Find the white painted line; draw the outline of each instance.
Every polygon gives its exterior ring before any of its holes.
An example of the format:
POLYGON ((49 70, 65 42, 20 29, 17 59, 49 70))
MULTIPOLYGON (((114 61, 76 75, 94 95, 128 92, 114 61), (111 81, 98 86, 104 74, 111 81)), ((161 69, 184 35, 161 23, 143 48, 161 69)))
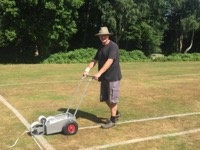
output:
MULTIPOLYGON (((29 131, 30 124, 28 122, 16 109, 9 103, 0 95, 0 101, 10 109, 19 119, 26 127, 29 131)), ((55 150, 46 140, 46 139, 41 136, 35 136, 35 137, 43 146, 46 150, 55 150)))
POLYGON ((188 134, 192 134, 195 133, 200 132, 200 128, 195 129, 186 131, 173 133, 165 134, 158 135, 152 136, 141 138, 133 139, 125 141, 119 142, 108 144, 97 146, 90 147, 83 149, 79 149, 82 150, 98 150, 112 147, 128 144, 132 144, 140 142, 144 142, 147 141, 160 139, 165 138, 179 136, 188 134))
POLYGON ((182 117, 194 115, 200 115, 200 112, 193 112, 191 113, 177 114, 165 116, 157 117, 148 118, 135 120, 131 120, 117 123, 120 124, 130 123, 139 122, 149 121, 158 120, 167 119, 171 118, 182 117))
MULTIPOLYGON (((143 122, 148 121, 159 120, 173 118, 177 117, 181 117, 195 115, 200 115, 200 112, 194 112, 190 113, 178 114, 165 116, 157 117, 148 118, 135 120, 130 120, 122 122, 118 122, 117 124, 121 124, 132 123, 143 122)), ((87 129, 98 128, 101 126, 99 125, 95 125, 97 126, 92 126, 80 127, 79 130, 87 129)))
POLYGON ((79 130, 89 129, 98 128, 102 125, 97 125, 95 126, 91 126, 79 127, 79 130))

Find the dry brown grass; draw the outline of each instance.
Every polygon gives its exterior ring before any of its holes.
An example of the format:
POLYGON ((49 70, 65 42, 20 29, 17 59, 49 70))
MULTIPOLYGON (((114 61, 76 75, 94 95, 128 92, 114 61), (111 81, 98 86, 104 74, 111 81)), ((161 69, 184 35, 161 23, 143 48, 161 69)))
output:
MULTIPOLYGON (((128 120, 156 117, 168 115, 196 112, 200 111, 200 84, 200 70, 199 68, 200 62, 181 62, 173 63, 122 63, 123 80, 121 82, 121 96, 119 106, 122 116, 120 122, 128 120)), ((73 93, 81 76, 82 71, 86 65, 84 64, 73 64, 69 65, 1 65, 0 94, 6 99, 31 123, 37 120, 40 115, 50 116, 60 113, 66 108, 74 93, 73 93)), ((77 134, 73 136, 67 136, 59 134, 44 136, 57 150, 76 149, 84 148, 129 140, 138 138, 185 131, 195 129, 200 127, 200 115, 191 115, 193 116, 171 118, 154 121, 148 121, 133 123, 121 124, 116 127, 108 130, 103 130, 99 128, 87 129, 79 130, 77 134)), ((143 142, 113 147, 107 149, 148 150, 196 150, 200 149, 200 133, 196 133, 186 135, 143 142)), ((81 105, 77 115, 77 121, 80 127, 99 125, 101 118, 109 118, 109 111, 104 103, 99 103, 99 82, 92 81, 81 105)), ((18 136, 26 130, 24 126, 4 105, 0 103, 1 114, 2 122, 0 126, 0 136, 1 140, 0 145, 0 149, 6 149, 7 146, 12 145, 18 136)), ((38 149, 33 140, 28 135, 24 135, 17 144, 14 149, 38 149)), ((72 108, 76 107, 72 104, 72 108)), ((93 69, 92 73, 96 72, 93 69)))

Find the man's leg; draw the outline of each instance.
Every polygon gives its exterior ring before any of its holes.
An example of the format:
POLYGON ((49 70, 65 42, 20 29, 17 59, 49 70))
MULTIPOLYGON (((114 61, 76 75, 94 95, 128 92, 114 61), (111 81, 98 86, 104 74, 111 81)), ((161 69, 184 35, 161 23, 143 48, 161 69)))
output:
POLYGON ((116 120, 117 107, 117 103, 110 103, 111 119, 110 117, 110 119, 114 124, 116 120))
MULTIPOLYGON (((111 105, 109 102, 106 102, 107 106, 110 108, 111 116, 115 116, 116 122, 121 116, 121 114, 118 110, 118 106, 117 102, 116 105, 116 106, 114 106, 114 108, 112 108, 112 104, 113 105, 115 105, 115 104, 112 103, 111 105)), ((108 122, 110 119, 110 118, 106 121, 108 122)))
POLYGON ((119 113, 118 110, 118 106, 117 102, 118 104, 119 90, 119 82, 111 82, 107 84, 107 87, 104 86, 104 89, 102 85, 101 87, 101 91, 105 90, 104 91, 104 93, 101 92, 102 95, 104 95, 100 98, 104 98, 104 99, 110 110, 111 117, 110 118, 105 125, 102 125, 102 128, 110 128, 115 126, 116 119, 119 119, 115 116, 119 113))
POLYGON ((106 129, 116 126, 116 120, 117 106, 118 106, 117 103, 112 103, 106 102, 106 103, 109 107, 110 108, 111 116, 109 120, 108 120, 106 124, 101 126, 102 128, 106 129))
POLYGON ((106 103, 110 109, 111 115, 112 116, 116 116, 118 108, 118 107, 117 103, 111 103, 107 101, 106 102, 106 103))

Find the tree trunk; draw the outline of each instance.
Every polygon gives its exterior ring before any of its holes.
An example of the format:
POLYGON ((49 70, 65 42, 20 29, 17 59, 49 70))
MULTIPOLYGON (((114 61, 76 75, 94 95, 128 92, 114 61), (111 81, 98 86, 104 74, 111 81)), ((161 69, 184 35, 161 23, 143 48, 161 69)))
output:
POLYGON ((84 27, 84 32, 82 44, 82 47, 85 47, 86 39, 87 39, 88 29, 89 19, 90 15, 91 1, 89 0, 87 6, 88 4, 86 15, 84 27))
POLYGON ((186 53, 192 48, 193 44, 194 35, 194 31, 193 29, 192 34, 190 46, 183 52, 186 53))
POLYGON ((183 35, 181 35, 179 41, 179 45, 180 43, 179 48, 179 52, 181 53, 182 52, 183 42, 183 35))

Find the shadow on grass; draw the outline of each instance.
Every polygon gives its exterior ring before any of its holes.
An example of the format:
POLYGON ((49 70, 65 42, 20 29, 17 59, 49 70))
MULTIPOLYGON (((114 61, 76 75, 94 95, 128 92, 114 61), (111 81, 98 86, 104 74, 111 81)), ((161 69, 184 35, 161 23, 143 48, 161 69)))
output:
MULTIPOLYGON (((80 110, 78 110, 76 114, 76 118, 84 118, 88 120, 92 121, 96 123, 105 123, 105 120, 108 118, 97 117, 96 115, 80 110)), ((65 108, 62 108, 58 109, 58 111, 63 112, 63 113, 67 111, 67 109, 65 108)), ((71 109, 68 111, 72 114, 76 113, 75 112, 75 109, 71 109)))

